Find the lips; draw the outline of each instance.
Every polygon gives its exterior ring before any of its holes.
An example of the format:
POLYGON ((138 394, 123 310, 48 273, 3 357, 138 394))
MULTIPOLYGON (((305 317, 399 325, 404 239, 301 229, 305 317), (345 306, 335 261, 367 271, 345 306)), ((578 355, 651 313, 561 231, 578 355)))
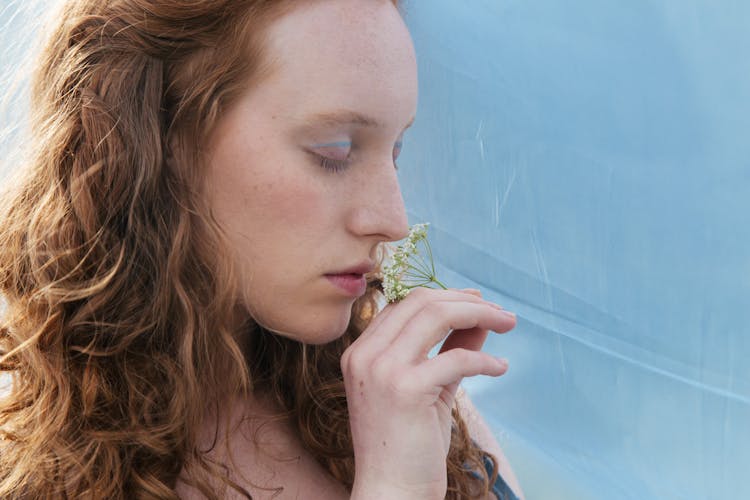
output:
POLYGON ((357 275, 357 277, 369 273, 373 271, 375 267, 373 263, 369 261, 364 261, 351 267, 330 273, 326 274, 330 276, 335 275, 357 275))
POLYGON ((364 275, 371 272, 376 268, 372 261, 366 260, 353 265, 325 275, 328 280, 340 290, 351 296, 360 296, 364 294, 366 290, 367 283, 364 275))
POLYGON ((367 285, 365 278, 362 274, 346 273, 341 274, 336 274, 326 275, 326 278, 340 290, 351 296, 360 296, 365 293, 367 285))

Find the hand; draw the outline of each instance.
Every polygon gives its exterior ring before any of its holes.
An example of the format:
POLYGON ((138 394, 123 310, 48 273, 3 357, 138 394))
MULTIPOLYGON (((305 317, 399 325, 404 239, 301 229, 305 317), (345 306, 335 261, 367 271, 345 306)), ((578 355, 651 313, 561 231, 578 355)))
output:
POLYGON ((515 317, 495 304, 485 301, 472 292, 416 288, 401 302, 389 304, 374 318, 366 330, 344 353, 341 361, 347 396, 355 458, 355 479, 352 498, 371 499, 379 498, 398 499, 444 498, 447 487, 446 459, 450 444, 451 415, 455 394, 462 378, 481 374, 500 377, 507 369, 507 364, 480 350, 489 330, 503 333, 515 327, 515 317), (438 355, 428 360, 428 352, 444 338, 444 343, 438 355))

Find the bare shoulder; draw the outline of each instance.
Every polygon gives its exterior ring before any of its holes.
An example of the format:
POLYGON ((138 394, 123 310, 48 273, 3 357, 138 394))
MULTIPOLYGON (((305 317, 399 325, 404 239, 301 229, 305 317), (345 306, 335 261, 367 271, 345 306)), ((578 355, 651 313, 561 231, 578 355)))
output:
MULTIPOLYGON (((209 455, 210 458, 226 465, 230 478, 252 495, 252 499, 261 500, 269 499, 280 500, 307 499, 343 500, 349 497, 346 489, 327 472, 307 451, 286 422, 277 420, 261 422, 240 419, 240 423, 230 425, 227 440, 220 439, 209 455)), ((205 495, 186 483, 187 476, 184 468, 175 489, 178 496, 185 500, 205 500, 205 495)), ((248 498, 231 488, 221 498, 232 500, 248 498)), ((225 435, 225 425, 219 424, 218 435, 225 435)), ((216 479, 215 490, 219 491, 220 480, 216 479)), ((210 429, 201 430, 209 434, 210 429)), ((215 425, 211 434, 217 430, 215 425)))
MULTIPOLYGON (((300 500, 304 499, 319 500, 344 500, 350 497, 342 485, 338 483, 313 461, 305 463, 298 463, 298 467, 282 465, 269 474, 269 470, 233 472, 231 477, 256 500, 300 500)), ((206 500, 206 496, 182 480, 178 480, 175 491, 179 498, 186 500, 206 500)), ((228 488, 221 498, 227 500, 247 500, 245 496, 235 490, 228 488)))
MULTIPOLYGON (((258 452, 253 446, 232 444, 232 459, 222 461, 229 467, 230 478, 247 491, 256 500, 294 500, 298 499, 343 500, 349 497, 345 488, 332 477, 311 457, 304 452, 288 450, 282 454, 258 452)), ((186 500, 205 500, 205 496, 184 481, 184 475, 178 480, 175 491, 180 498, 186 500)), ((246 500, 247 497, 228 487, 221 498, 231 500, 246 500)), ((221 483, 217 479, 216 486, 221 483)))
POLYGON ((459 387, 456 396, 456 404, 459 411, 465 421, 471 436, 483 449, 492 454, 498 459, 499 473, 520 499, 524 500, 524 496, 519 483, 513 471, 507 458, 503 452, 494 434, 463 388, 459 387))

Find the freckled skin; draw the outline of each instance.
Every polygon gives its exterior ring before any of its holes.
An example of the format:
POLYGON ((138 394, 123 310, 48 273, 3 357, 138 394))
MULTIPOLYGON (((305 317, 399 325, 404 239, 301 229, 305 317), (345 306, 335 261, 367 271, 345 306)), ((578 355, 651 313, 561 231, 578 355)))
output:
MULTIPOLYGON (((208 142, 207 192, 213 215, 225 231, 237 262, 238 306, 264 327, 305 343, 324 343, 341 336, 348 324, 354 298, 342 293, 323 276, 375 258, 378 244, 407 237, 409 227, 393 163, 404 129, 417 111, 417 68, 411 40, 401 17, 389 0, 321 0, 295 3, 295 9, 272 26, 269 50, 276 68, 270 77, 248 91, 224 113, 208 142), (380 128, 298 132, 304 116, 341 110, 353 111, 382 123, 380 128), (336 173, 324 169, 309 148, 315 145, 352 142, 346 169, 336 173)), ((409 398, 406 404, 387 378, 373 377, 370 370, 359 375, 344 374, 347 389, 357 387, 346 397, 354 430, 358 422, 366 432, 355 433, 354 450, 358 462, 395 466, 385 477, 368 476, 369 467, 356 473, 364 495, 358 497, 329 475, 301 442, 291 423, 268 417, 281 413, 276 402, 260 394, 218 412, 233 412, 206 423, 200 435, 209 443, 231 431, 229 442, 233 475, 256 498, 268 498, 269 491, 259 487, 284 485, 283 498, 321 498, 330 499, 373 498, 373 488, 380 488, 380 498, 404 498, 393 494, 406 466, 418 474, 407 474, 410 493, 414 492, 415 478, 427 470, 428 485, 435 484, 431 470, 446 472, 441 449, 450 433, 447 418, 443 430, 421 424, 436 421, 432 407, 423 408, 417 403, 425 397, 409 398), (428 437, 409 447, 417 429, 428 437), (247 438, 262 429, 262 444, 247 438)), ((392 328, 377 328, 377 338, 389 334, 406 335, 401 317, 392 328)), ((181 482, 177 488, 180 498, 204 497, 181 482)), ((372 361, 371 352, 360 336, 359 352, 372 361)), ((400 363, 389 374, 401 374, 408 364, 400 363)), ((487 431, 481 441, 494 443, 491 433, 487 431)), ((389 354, 399 352, 392 345, 389 354)))
POLYGON ((225 114, 209 140, 208 194, 214 215, 227 233, 238 265, 238 280, 243 296, 240 300, 243 309, 266 328, 307 343, 325 343, 344 333, 354 300, 332 285, 323 275, 375 258, 378 243, 399 240, 408 234, 407 218, 393 163, 394 146, 417 109, 417 67, 410 36, 396 9, 386 0, 331 0, 303 5, 278 21, 271 29, 269 50, 275 60, 275 70, 270 77, 245 93, 225 114), (328 130, 305 137, 295 132, 304 116, 345 109, 372 116, 384 125, 380 128, 328 130), (314 144, 351 140, 353 162, 340 173, 324 170, 308 151, 314 144))

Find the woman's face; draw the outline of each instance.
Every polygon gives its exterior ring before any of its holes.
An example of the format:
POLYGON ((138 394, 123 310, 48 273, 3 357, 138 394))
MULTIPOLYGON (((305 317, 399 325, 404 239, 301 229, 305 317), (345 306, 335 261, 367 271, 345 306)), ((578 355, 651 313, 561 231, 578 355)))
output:
POLYGON ((325 343, 344 333, 358 292, 347 293, 326 276, 363 264, 374 264, 378 243, 403 239, 408 233, 408 223, 394 165, 405 130, 415 115, 417 103, 417 75, 415 54, 408 31, 395 7, 388 0, 325 0, 305 3, 276 22, 271 29, 269 51, 277 68, 271 76, 245 94, 222 118, 210 140, 209 199, 216 218, 228 234, 237 263, 243 307, 261 326, 306 343, 325 343))

